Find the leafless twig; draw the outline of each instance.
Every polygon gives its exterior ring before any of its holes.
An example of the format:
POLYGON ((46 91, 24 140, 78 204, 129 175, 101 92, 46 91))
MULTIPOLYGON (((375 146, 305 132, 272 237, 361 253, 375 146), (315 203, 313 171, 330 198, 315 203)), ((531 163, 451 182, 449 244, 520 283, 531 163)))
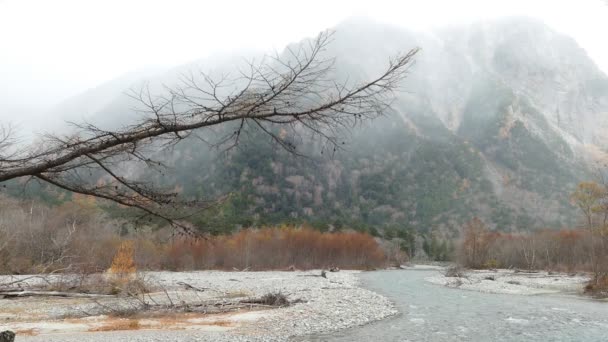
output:
POLYGON ((148 86, 129 93, 140 105, 143 118, 138 122, 114 131, 104 130, 90 123, 75 124, 78 131, 70 136, 46 135, 41 143, 26 149, 14 150, 10 126, 0 129, 0 182, 21 177, 29 177, 69 191, 111 201, 123 206, 138 209, 147 215, 156 216, 187 232, 194 231, 185 221, 184 208, 206 209, 217 201, 185 201, 179 198, 177 192, 124 176, 124 164, 132 163, 162 172, 164 164, 153 158, 151 152, 159 148, 172 148, 181 141, 192 136, 200 137, 214 129, 220 136, 209 144, 228 150, 238 145, 245 130, 252 128, 260 130, 279 146, 295 155, 302 155, 297 145, 305 135, 322 141, 323 145, 334 150, 341 147, 339 138, 341 130, 350 129, 361 121, 377 117, 386 112, 392 101, 392 96, 400 81, 406 77, 408 68, 419 49, 414 49, 390 60, 386 69, 374 78, 361 83, 337 82, 332 75, 335 60, 323 56, 332 36, 331 32, 325 32, 295 48, 289 48, 284 55, 270 56, 257 63, 252 62, 235 76, 225 75, 214 77, 203 73, 182 75, 179 85, 165 88, 165 92, 154 96, 148 86))

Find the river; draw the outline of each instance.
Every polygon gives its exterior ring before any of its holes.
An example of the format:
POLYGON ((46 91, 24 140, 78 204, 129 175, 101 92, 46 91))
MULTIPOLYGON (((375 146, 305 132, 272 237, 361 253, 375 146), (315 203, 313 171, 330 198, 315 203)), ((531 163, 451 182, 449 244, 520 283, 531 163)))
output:
POLYGON ((361 274, 362 281, 366 287, 390 298, 400 311, 399 315, 376 323, 328 335, 308 336, 300 341, 356 341, 369 342, 392 341, 608 341, 608 302, 601 302, 572 295, 539 295, 533 296, 489 294, 443 287, 426 282, 423 278, 436 274, 437 271, 402 270, 369 272, 361 274))

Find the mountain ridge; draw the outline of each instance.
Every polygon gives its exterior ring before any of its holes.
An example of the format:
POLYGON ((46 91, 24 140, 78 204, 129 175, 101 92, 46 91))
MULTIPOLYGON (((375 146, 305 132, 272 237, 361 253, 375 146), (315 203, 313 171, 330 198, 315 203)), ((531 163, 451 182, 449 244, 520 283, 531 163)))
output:
MULTIPOLYGON (((576 223, 574 208, 569 203, 569 193, 577 182, 590 177, 590 171, 596 158, 603 157, 608 143, 603 134, 608 127, 608 79, 574 41, 529 18, 511 18, 426 33, 418 33, 362 20, 351 20, 338 25, 327 55, 336 57, 336 76, 359 78, 371 75, 385 65, 387 57, 416 46, 422 47, 422 51, 397 97, 390 114, 352 132, 347 150, 329 159, 310 146, 309 151, 318 161, 311 163, 295 159, 254 139, 234 152, 220 158, 215 152, 194 147, 187 141, 167 157, 176 173, 163 179, 147 174, 156 181, 182 187, 185 196, 196 197, 235 191, 239 197, 221 215, 229 228, 246 224, 276 223, 287 220, 319 221, 321 226, 334 227, 346 224, 366 228, 391 226, 453 235, 460 225, 472 216, 480 216, 493 227, 507 230, 570 226, 576 223)), ((99 115, 128 111, 125 100, 114 99, 111 107, 99 110, 99 115)), ((202 226, 225 224, 206 215, 198 220, 202 226)))

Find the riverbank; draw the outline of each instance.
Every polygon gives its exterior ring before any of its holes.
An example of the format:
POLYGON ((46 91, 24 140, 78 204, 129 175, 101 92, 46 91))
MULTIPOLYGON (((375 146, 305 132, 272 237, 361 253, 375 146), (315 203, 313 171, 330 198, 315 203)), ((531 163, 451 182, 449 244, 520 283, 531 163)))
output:
POLYGON ((79 298, 50 298, 38 297, 0 300, 0 330, 10 329, 17 332, 19 341, 151 341, 169 340, 176 341, 283 341, 291 337, 342 330, 376 321, 398 313, 387 298, 361 287, 356 271, 344 271, 327 273, 327 279, 320 276, 320 271, 300 272, 226 272, 205 271, 201 272, 154 272, 145 274, 149 279, 163 288, 162 292, 150 294, 152 300, 194 304, 208 300, 218 300, 219 305, 241 298, 257 298, 269 293, 283 293, 294 305, 273 309, 260 307, 217 314, 207 314, 196 312, 187 312, 158 316, 132 315, 128 317, 116 317, 106 314, 97 314, 101 308, 119 305, 124 308, 134 304, 136 299, 105 297, 93 299, 79 298), (195 291, 184 289, 186 284, 205 291, 195 291))
POLYGON ((443 271, 439 270, 436 275, 431 276, 424 278, 428 282, 443 286, 487 293, 526 295, 531 295, 557 293, 562 293, 581 294, 586 283, 589 281, 590 277, 585 274, 575 274, 553 273, 544 271, 532 272, 520 272, 513 270, 500 269, 496 270, 468 270, 460 277, 449 277, 445 276, 443 271))
POLYGON ((436 276, 437 270, 408 269, 399 271, 384 271, 364 273, 360 276, 366 286, 392 299, 401 313, 395 317, 357 328, 345 330, 331 335, 313 336, 297 341, 316 342, 422 341, 447 342, 461 341, 480 342, 494 341, 533 342, 555 341, 572 342, 582 341, 595 342, 606 341, 606 332, 608 328, 608 303, 594 300, 585 296, 563 295, 545 295, 527 296, 507 294, 492 294, 475 291, 463 291, 429 283, 426 278, 436 276))

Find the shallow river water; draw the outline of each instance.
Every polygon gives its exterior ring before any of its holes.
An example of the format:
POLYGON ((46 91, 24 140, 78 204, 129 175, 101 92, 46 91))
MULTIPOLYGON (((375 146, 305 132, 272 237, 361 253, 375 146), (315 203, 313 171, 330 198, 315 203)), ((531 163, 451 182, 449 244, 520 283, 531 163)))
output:
POLYGON ((425 282, 423 278, 436 274, 437 271, 402 270, 370 272, 364 273, 361 277, 366 287, 390 298, 400 311, 399 315, 376 323, 333 334, 308 337, 302 340, 311 341, 362 341, 369 342, 392 341, 608 341, 608 302, 600 302, 575 296, 563 295, 541 295, 531 296, 488 294, 443 287, 425 282))

